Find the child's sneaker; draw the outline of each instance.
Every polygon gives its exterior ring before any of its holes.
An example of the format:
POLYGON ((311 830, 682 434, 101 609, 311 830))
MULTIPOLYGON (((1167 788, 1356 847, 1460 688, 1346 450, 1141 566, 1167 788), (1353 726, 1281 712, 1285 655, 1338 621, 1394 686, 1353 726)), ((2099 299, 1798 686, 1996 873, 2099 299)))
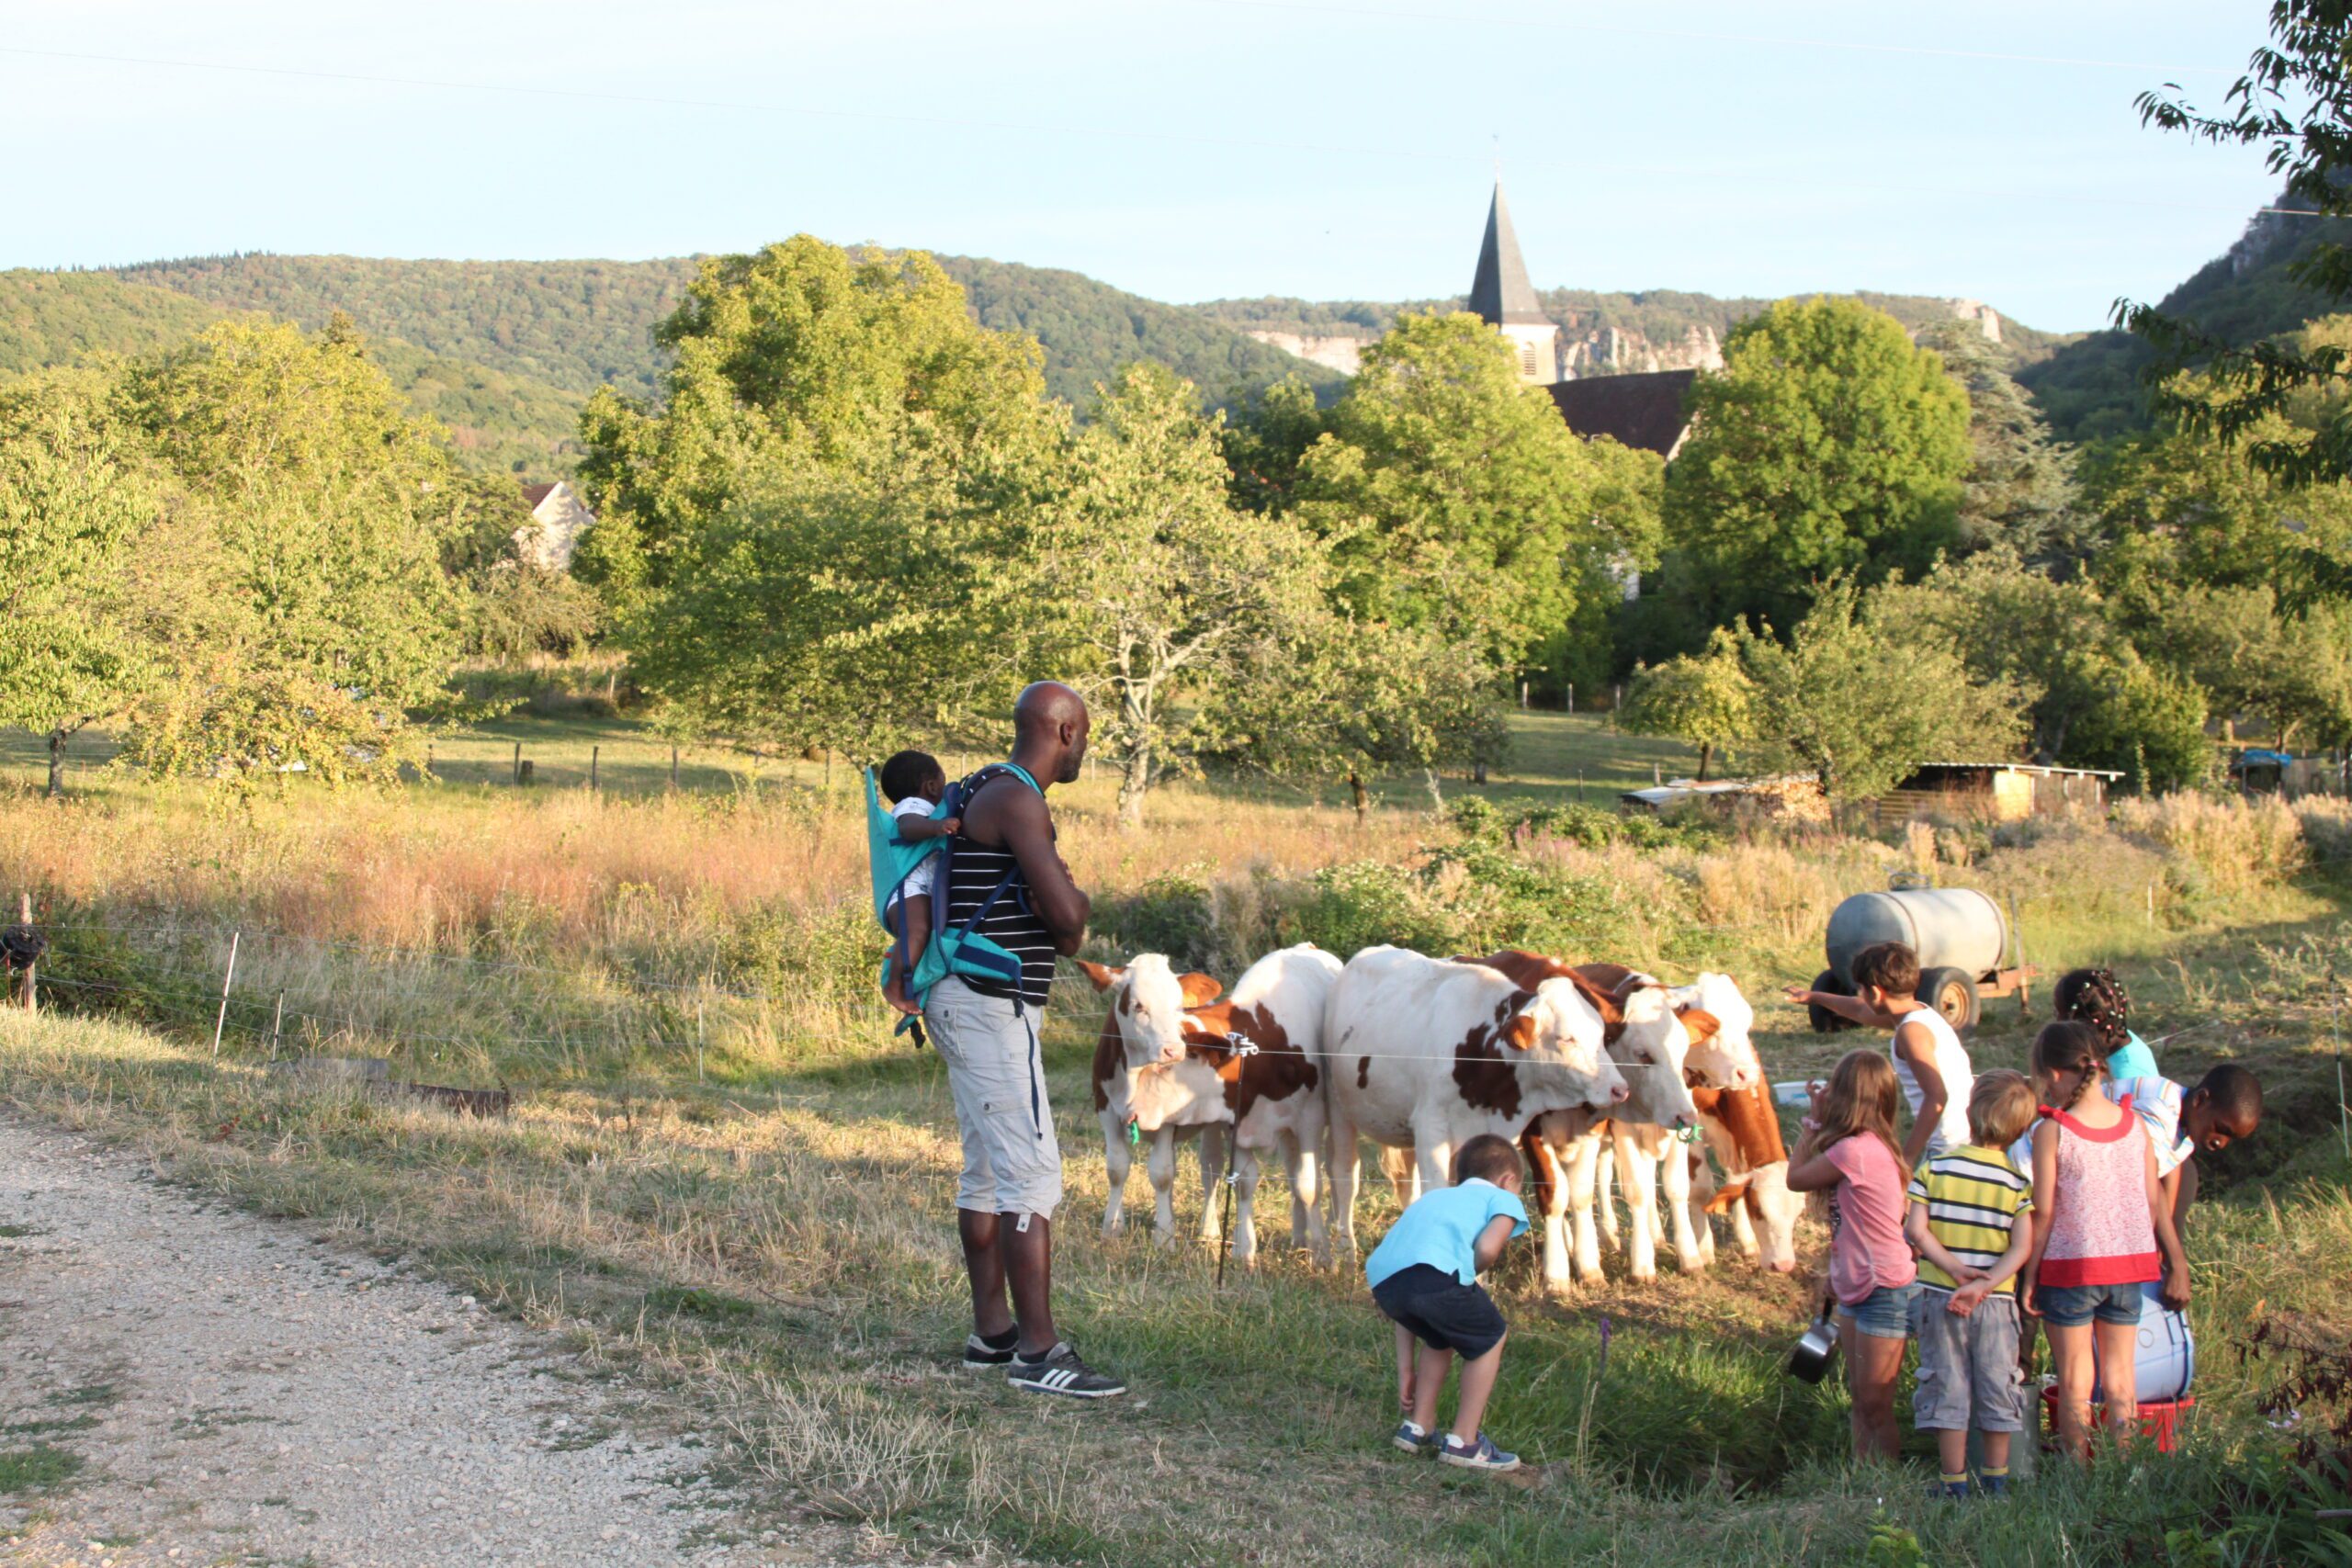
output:
POLYGON ((976 1333, 968 1337, 964 1349, 962 1364, 968 1369, 987 1369, 1008 1366, 1013 1359, 1019 1339, 1018 1328, 1013 1328, 995 1337, 984 1337, 976 1333))
POLYGON ((1398 1450, 1410 1454, 1420 1455, 1430 1451, 1433 1445, 1430 1434, 1408 1417, 1402 1421, 1392 1438, 1393 1444, 1398 1450))
POLYGON ((1444 1437, 1438 1456, 1443 1463, 1459 1467, 1500 1472, 1516 1470, 1521 1464, 1519 1456, 1498 1450, 1482 1429, 1471 1444, 1463 1444, 1450 1433, 1444 1437))
POLYGON ((2009 1481, 2007 1472, 1997 1475, 1979 1473, 1977 1483, 1981 1495, 1989 1498, 2004 1497, 2007 1493, 2009 1481))

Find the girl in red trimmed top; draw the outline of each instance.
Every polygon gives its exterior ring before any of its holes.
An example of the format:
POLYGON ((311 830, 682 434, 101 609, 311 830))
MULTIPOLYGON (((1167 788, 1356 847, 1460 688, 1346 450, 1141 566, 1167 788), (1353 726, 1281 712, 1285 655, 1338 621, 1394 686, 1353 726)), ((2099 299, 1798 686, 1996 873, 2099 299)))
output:
POLYGON ((2164 1278, 2166 1304, 2182 1306, 2189 1296, 2187 1267, 2156 1172, 2154 1151, 2127 1096, 2111 1102, 2100 1089, 2106 1066, 2098 1032, 2080 1021, 2060 1021, 2045 1026, 2035 1040, 2031 1060, 2044 1119, 2032 1132, 2033 1251, 2020 1288, 2020 1306, 2042 1318, 2058 1379, 2060 1440, 2064 1450, 2087 1459, 2090 1400, 2095 1382, 2104 1390, 2106 1424, 2120 1435, 2136 1425, 2134 1372, 2143 1283, 2164 1278))

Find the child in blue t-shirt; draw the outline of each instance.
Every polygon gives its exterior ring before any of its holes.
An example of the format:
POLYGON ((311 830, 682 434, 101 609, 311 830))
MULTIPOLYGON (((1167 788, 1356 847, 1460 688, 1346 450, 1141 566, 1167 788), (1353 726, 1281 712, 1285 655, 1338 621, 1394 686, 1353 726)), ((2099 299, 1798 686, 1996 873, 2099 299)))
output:
POLYGON ((1435 1447, 1444 1463, 1478 1470, 1511 1471, 1521 1463, 1517 1456, 1501 1450, 1480 1430, 1481 1418, 1497 1378, 1507 1325, 1476 1277, 1498 1260, 1505 1246, 1529 1227, 1519 1194, 1523 1179, 1519 1152, 1508 1140, 1484 1134, 1464 1142, 1454 1156, 1452 1187, 1430 1191, 1406 1210, 1366 1261, 1366 1277, 1376 1303, 1395 1326, 1399 1393, 1406 1416, 1392 1439, 1400 1450, 1418 1454, 1435 1447), (1432 1445, 1438 1403, 1453 1358, 1464 1358, 1453 1429, 1432 1445))

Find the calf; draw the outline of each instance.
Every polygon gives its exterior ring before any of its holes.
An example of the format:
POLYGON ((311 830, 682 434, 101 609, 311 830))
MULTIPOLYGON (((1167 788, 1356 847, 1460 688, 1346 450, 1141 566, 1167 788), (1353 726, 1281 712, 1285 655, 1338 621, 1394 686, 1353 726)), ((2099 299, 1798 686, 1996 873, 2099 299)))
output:
POLYGON ((1423 1190, 1447 1183, 1453 1149, 1462 1140, 1485 1132, 1512 1139, 1544 1112, 1585 1108, 1605 1111, 1624 1102, 1630 1091, 1617 1066, 1603 1055, 1601 1016, 1575 979, 1558 976, 1526 987, 1489 966, 1450 962, 1385 945, 1360 952, 1348 963, 1330 993, 1324 1036, 1329 1101, 1334 1228, 1340 1242, 1351 1246, 1359 1134, 1391 1148, 1412 1147, 1423 1190))
POLYGON ((1280 1156, 1291 1180, 1292 1245, 1305 1247, 1318 1263, 1329 1261, 1329 1243, 1317 1196, 1327 1116, 1320 1040, 1328 996, 1342 967, 1336 957, 1306 943, 1261 957, 1237 982, 1227 1000, 1189 1009, 1183 1018, 1188 1056, 1179 1064, 1154 1063, 1131 1071, 1127 1087, 1130 1113, 1142 1134, 1155 1136, 1163 1127, 1230 1123, 1237 1201, 1231 1257, 1246 1266, 1254 1260, 1257 1243, 1253 1204, 1263 1156, 1280 1156))
MULTIPOLYGON (((1098 991, 1112 994, 1092 1064, 1093 1101, 1105 1139, 1108 1193, 1102 1228, 1106 1236, 1117 1235, 1123 1226, 1125 1186, 1133 1162, 1128 1126, 1135 1119, 1130 1099, 1133 1076, 1145 1067, 1178 1065, 1187 1059, 1186 1010, 1214 1002, 1223 988, 1213 977, 1196 972, 1179 976, 1163 955, 1144 953, 1119 969, 1083 961, 1079 964, 1098 991)), ((1199 1135, 1204 1194, 1204 1235, 1214 1239, 1218 1228, 1214 1183, 1223 1159, 1224 1118, 1184 1124, 1157 1124, 1146 1165, 1155 1195, 1155 1232, 1164 1245, 1176 1233, 1172 1196, 1177 1138, 1199 1135)))

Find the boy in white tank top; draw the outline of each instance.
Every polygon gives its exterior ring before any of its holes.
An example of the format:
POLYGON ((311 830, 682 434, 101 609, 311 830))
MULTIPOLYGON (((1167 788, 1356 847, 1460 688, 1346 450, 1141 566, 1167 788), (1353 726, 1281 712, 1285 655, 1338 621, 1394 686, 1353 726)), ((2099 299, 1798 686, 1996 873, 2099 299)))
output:
POLYGON ((1973 1069, 1966 1050, 1947 1020, 1916 996, 1921 972, 1917 954, 1905 943, 1883 942, 1863 949, 1852 961, 1851 973, 1857 994, 1850 997, 1791 986, 1785 994, 1796 1004, 1817 1006, 1860 1025, 1892 1031, 1890 1055, 1913 1119, 1904 1147, 1906 1168, 1916 1170, 1921 1161, 1969 1144, 1966 1109, 1973 1088, 1973 1069))

